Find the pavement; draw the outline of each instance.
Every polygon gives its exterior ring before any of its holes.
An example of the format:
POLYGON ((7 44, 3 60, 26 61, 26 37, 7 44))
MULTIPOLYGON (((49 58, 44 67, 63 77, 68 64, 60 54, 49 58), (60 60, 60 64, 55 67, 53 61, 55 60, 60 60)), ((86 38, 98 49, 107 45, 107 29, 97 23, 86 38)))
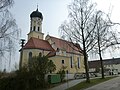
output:
MULTIPOLYGON (((115 78, 114 78, 99 84, 93 86, 83 90, 120 90, 120 76, 115 78)), ((54 87, 48 90, 64 90, 73 86, 85 80, 86 79, 76 79, 78 80, 73 80, 65 83, 61 85, 54 87)))
POLYGON ((96 85, 89 88, 83 90, 120 90, 120 76, 116 78, 114 78, 112 79, 104 82, 96 85))
POLYGON ((77 79, 70 81, 60 85, 52 88, 48 90, 64 90, 73 86, 85 80, 86 79, 77 79))

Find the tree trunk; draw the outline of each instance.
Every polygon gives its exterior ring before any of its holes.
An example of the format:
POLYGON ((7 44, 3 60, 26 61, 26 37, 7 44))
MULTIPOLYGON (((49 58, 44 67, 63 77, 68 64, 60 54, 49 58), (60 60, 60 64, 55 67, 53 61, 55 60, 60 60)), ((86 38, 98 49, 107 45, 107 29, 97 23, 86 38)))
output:
POLYGON ((86 82, 90 83, 89 73, 88 62, 88 58, 87 57, 89 56, 87 56, 85 44, 84 35, 83 29, 81 28, 82 29, 82 33, 83 43, 83 50, 84 58, 84 62, 86 74, 86 82))
POLYGON ((99 55, 100 59, 101 69, 102 79, 104 79, 104 67, 102 58, 101 53, 100 47, 99 49, 99 55))
POLYGON ((98 32, 98 43, 99 55, 100 59, 101 69, 102 79, 104 79, 104 67, 102 58, 100 46, 100 40, 99 33, 99 29, 98 32))
POLYGON ((87 56, 88 58, 86 51, 86 47, 84 35, 84 28, 83 23, 84 25, 83 18, 83 9, 81 9, 81 28, 80 26, 82 34, 83 46, 83 50, 84 58, 84 62, 86 74, 86 82, 89 83, 90 83, 89 72, 88 64, 88 60, 87 56))
POLYGON ((100 58, 101 68, 102 79, 106 78, 104 76, 104 67, 102 57, 100 52, 99 54, 100 58))
POLYGON ((86 51, 84 51, 84 62, 86 74, 86 82, 90 83, 89 73, 88 62, 86 51))

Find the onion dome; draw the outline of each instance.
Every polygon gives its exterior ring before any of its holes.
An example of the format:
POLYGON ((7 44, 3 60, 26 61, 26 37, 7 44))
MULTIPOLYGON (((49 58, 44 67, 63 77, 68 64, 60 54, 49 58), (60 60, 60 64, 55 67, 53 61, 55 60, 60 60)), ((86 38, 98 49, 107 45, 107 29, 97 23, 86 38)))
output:
POLYGON ((34 17, 38 17, 41 18, 42 21, 43 19, 42 13, 38 11, 38 7, 37 10, 32 12, 30 15, 30 18, 34 17))

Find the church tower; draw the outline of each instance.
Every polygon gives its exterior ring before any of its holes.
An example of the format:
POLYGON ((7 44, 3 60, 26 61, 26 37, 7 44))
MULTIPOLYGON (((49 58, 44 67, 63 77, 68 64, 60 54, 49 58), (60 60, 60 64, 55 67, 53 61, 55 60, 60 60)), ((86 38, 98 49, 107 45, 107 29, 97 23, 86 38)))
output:
POLYGON ((38 11, 38 7, 37 10, 32 12, 30 15, 30 32, 28 34, 28 41, 31 37, 40 38, 38 39, 43 39, 44 38, 44 34, 42 32, 42 24, 43 18, 42 13, 38 11))

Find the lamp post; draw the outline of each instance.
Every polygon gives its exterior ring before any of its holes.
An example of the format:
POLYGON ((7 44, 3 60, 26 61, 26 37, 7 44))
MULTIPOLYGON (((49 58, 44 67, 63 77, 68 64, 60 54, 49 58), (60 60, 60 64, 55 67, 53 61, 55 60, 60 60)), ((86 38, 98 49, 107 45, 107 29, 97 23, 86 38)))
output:
POLYGON ((21 50, 19 50, 20 52, 20 59, 19 68, 20 70, 22 66, 22 62, 23 52, 23 48, 25 43, 25 39, 21 39, 21 50))
POLYGON ((66 70, 67 76, 67 88, 69 88, 68 77, 68 70, 66 70))

